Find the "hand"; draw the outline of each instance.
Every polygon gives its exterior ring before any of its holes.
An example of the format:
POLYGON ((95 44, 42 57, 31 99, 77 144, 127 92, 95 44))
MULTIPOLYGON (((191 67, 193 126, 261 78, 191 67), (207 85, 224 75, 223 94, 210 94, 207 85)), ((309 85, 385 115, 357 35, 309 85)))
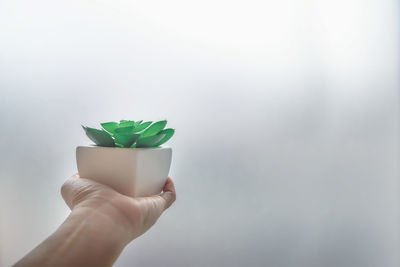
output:
POLYGON ((62 196, 71 210, 70 214, 61 226, 48 238, 19 261, 15 266, 72 266, 76 267, 85 266, 95 266, 99 267, 106 266, 111 266, 128 243, 148 230, 157 220, 160 216, 176 199, 175 189, 172 180, 168 178, 161 194, 148 197, 132 198, 121 194, 109 187, 84 178, 74 175, 64 183, 61 189, 62 196))
POLYGON ((124 228, 129 238, 128 242, 144 233, 155 223, 162 213, 165 210, 175 201, 176 197, 174 185, 171 179, 168 178, 161 194, 156 196, 146 197, 132 198, 121 194, 109 187, 88 179, 81 178, 76 174, 66 181, 61 189, 61 193, 66 203, 72 211, 86 213, 88 217, 102 214, 104 220, 118 221, 120 226, 124 228))

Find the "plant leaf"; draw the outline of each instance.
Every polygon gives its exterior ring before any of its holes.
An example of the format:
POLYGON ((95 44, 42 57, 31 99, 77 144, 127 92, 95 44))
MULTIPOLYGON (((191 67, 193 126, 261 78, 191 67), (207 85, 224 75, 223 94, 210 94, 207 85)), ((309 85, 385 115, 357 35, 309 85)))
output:
POLYGON ((140 135, 136 134, 119 133, 115 133, 113 137, 114 137, 115 143, 118 144, 122 145, 124 147, 129 147, 138 139, 140 135))
POLYGON ((153 146, 162 139, 165 135, 166 134, 160 134, 151 136, 144 137, 140 136, 140 137, 136 142, 136 146, 137 148, 144 147, 149 147, 153 146))
POLYGON ((86 134, 97 146, 110 147, 114 147, 114 141, 109 133, 106 132, 106 131, 88 127, 82 126, 86 134))
POLYGON ((142 123, 141 124, 137 126, 134 130, 135 133, 139 132, 147 128, 152 122, 153 121, 150 121, 142 123))
POLYGON ((166 126, 167 122, 166 120, 162 120, 164 121, 159 121, 153 124, 142 133, 143 138, 144 137, 156 135, 166 126))
POLYGON ((134 133, 134 128, 135 130, 134 126, 129 126, 125 127, 120 127, 116 129, 115 128, 115 132, 114 130, 115 134, 118 133, 126 133, 124 134, 132 133, 130 134, 134 133))
POLYGON ((136 127, 140 125, 143 121, 144 120, 140 120, 140 121, 135 122, 134 127, 136 127))
POLYGON ((165 134, 165 136, 159 141, 155 144, 154 143, 153 147, 156 147, 161 145, 168 141, 174 134, 175 130, 170 128, 168 128, 163 130, 158 134, 165 134))
POLYGON ((113 134, 116 128, 117 129, 119 127, 119 123, 115 122, 104 122, 106 123, 101 123, 102 128, 109 133, 113 134))
POLYGON ((128 120, 121 120, 119 126, 120 127, 128 127, 133 126, 134 128, 135 123, 134 121, 128 120))

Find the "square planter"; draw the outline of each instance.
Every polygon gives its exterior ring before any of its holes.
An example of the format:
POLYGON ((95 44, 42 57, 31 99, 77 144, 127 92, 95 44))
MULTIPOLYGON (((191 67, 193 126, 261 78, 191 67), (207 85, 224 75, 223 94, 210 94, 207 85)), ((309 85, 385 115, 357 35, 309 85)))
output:
POLYGON ((77 167, 80 177, 90 179, 109 186, 122 194, 133 197, 138 197, 154 195, 160 193, 166 181, 169 172, 172 156, 172 149, 168 147, 144 148, 122 148, 110 147, 88 146, 78 146, 76 150, 77 167))

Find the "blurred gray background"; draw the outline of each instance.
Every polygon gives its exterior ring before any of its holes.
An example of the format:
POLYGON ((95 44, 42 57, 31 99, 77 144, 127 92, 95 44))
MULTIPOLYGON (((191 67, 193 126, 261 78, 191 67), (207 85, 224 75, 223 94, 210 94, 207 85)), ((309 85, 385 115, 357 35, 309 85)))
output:
POLYGON ((176 128, 176 134, 169 144, 174 150, 171 173, 177 188, 177 201, 150 231, 130 244, 124 251, 114 266, 257 266, 390 267, 399 266, 399 112, 399 2, 394 0, 352 0, 318 1, 314 0, 246 1, 209 0, 201 1, 140 1, 130 0, 54 1, 0 0, 0 266, 9 266, 53 232, 70 212, 59 194, 60 185, 76 171, 75 146, 90 143, 79 125, 97 126, 99 122, 123 119, 147 120, 168 119, 170 126, 176 128))

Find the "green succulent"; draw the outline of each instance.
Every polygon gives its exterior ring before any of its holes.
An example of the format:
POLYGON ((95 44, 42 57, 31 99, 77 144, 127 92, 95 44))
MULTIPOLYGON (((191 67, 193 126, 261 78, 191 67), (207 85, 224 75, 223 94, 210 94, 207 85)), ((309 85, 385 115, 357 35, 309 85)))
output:
POLYGON ((143 122, 143 121, 122 120, 119 122, 109 122, 101 123, 102 129, 98 129, 82 126, 86 134, 97 146, 108 147, 135 148, 156 147, 161 145, 168 141, 173 135, 176 130, 169 128, 164 129, 167 123, 166 120, 154 122, 150 121, 143 122))

